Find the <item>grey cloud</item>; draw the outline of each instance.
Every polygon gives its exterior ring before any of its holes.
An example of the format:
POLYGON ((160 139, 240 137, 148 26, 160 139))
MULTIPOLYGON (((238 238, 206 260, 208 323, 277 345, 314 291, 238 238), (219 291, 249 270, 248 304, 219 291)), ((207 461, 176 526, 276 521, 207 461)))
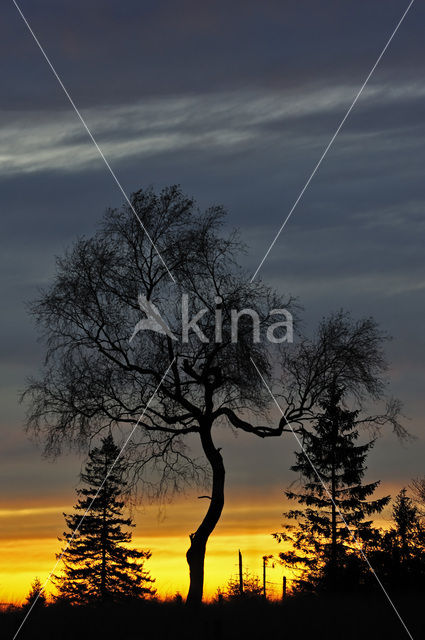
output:
MULTIPOLYGON (((331 113, 334 129, 356 94, 356 86, 332 86, 326 88, 284 92, 268 91, 261 95, 250 93, 213 94, 208 96, 163 98, 140 103, 88 109, 83 113, 86 122, 100 143, 107 158, 116 162, 129 159, 192 149, 213 151, 230 149, 234 151, 261 144, 270 136, 275 137, 277 129, 281 129, 282 140, 293 145, 295 136, 298 148, 304 144, 314 145, 312 123, 320 143, 329 130, 328 121, 331 113)), ((69 112, 47 112, 42 115, 38 112, 7 113, 0 131, 0 168, 4 175, 42 171, 79 171, 99 168, 100 157, 70 106, 69 112)), ((372 134, 377 138, 375 147, 385 145, 385 138, 378 136, 381 130, 380 113, 390 110, 397 113, 399 107, 425 99, 425 89, 415 83, 395 87, 375 85, 368 93, 369 122, 362 132, 365 136, 371 126, 370 120, 376 124, 372 134)), ((412 122, 399 117, 395 125, 395 134, 404 133, 399 144, 419 144, 408 135, 412 122)), ((346 153, 355 153, 363 143, 358 131, 350 129, 352 135, 344 138, 346 153)))
MULTIPOLYGON (((47 0, 37 3, 21 0, 23 8, 128 193, 151 183, 156 187, 177 182, 203 206, 219 201, 229 209, 228 226, 239 226, 250 249, 244 263, 252 274, 408 2, 398 0, 384 2, 279 2, 166 2, 47 0)), ((424 71, 423 29, 425 8, 416 2, 260 273, 264 280, 300 296, 308 330, 330 309, 349 308, 355 316, 371 314, 396 338, 388 347, 393 392, 404 400, 412 429, 420 436, 414 447, 403 451, 392 438, 381 441, 372 460, 374 476, 392 478, 395 465, 404 479, 420 473, 423 458, 424 306, 423 242, 425 194, 423 189, 424 137, 423 133, 424 71)), ((23 408, 16 405, 17 390, 23 386, 25 376, 35 371, 42 357, 22 301, 35 297, 37 286, 49 280, 54 268, 54 253, 61 253, 79 234, 91 234, 106 205, 119 206, 122 198, 11 3, 5 5, 0 43, 3 65, 3 104, 0 139, 2 234, 2 425, 10 440, 3 457, 11 457, 3 478, 17 493, 46 494, 55 480, 61 491, 75 480, 78 466, 62 475, 59 466, 39 462, 39 452, 22 444, 23 408)), ((242 448, 220 433, 233 484, 265 485, 291 477, 287 470, 295 445, 286 439, 281 452, 264 447, 258 455, 258 442, 244 439, 242 448)))
MULTIPOLYGON (((36 4, 22 0, 22 9, 75 97, 83 106, 137 100, 152 95, 199 93, 238 88, 280 88, 314 82, 320 86, 324 78, 340 82, 348 79, 359 84, 366 75, 407 5, 403 0, 361 3, 351 0, 341 3, 325 0, 319 3, 312 0, 280 2, 272 0, 259 4, 253 0, 246 1, 203 3, 187 0, 177 4, 169 0, 159 3, 131 0, 122 5, 112 0, 64 0, 60 3, 48 0, 36 4)), ((65 104, 62 96, 11 2, 5 6, 1 44, 2 55, 8 62, 6 101, 14 108, 65 104)), ((424 19, 424 7, 416 2, 379 70, 381 77, 399 79, 411 75, 424 64, 421 25, 424 19)))

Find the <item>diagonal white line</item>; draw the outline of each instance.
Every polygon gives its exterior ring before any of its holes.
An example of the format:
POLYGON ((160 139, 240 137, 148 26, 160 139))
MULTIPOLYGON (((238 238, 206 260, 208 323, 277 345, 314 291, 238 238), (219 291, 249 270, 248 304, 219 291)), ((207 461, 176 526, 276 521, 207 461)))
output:
POLYGON ((286 225, 304 194, 310 183, 335 140, 344 124, 358 100, 363 91, 378 65, 405 18, 412 5, 415 0, 411 0, 399 21, 365 80, 335 132, 309 177, 282 224, 266 252, 249 282, 253 282, 255 278, 286 225))
MULTIPOLYGON (((251 283, 260 269, 317 171, 363 91, 415 0, 411 0, 408 6, 353 101, 300 193, 251 279, 251 283)), ((175 281, 153 241, 148 233, 106 158, 51 62, 16 1, 12 0, 16 8, 50 68, 65 94, 117 185, 158 255, 173 282, 175 281)), ((335 506, 350 535, 377 581, 400 621, 411 640, 414 640, 411 634, 386 590, 357 541, 340 510, 333 500, 329 491, 304 448, 296 433, 289 422, 254 361, 250 358, 258 374, 295 438, 326 492, 335 506)), ((51 577, 82 523, 97 496, 143 417, 152 400, 174 362, 175 357, 167 369, 130 434, 126 440, 117 457, 109 470, 97 492, 58 559, 44 584, 27 613, 13 638, 15 640, 41 594, 45 589, 51 577)))
POLYGON ((172 281, 175 283, 175 280, 164 261, 159 251, 132 204, 122 186, 120 182, 101 149, 68 91, 66 88, 41 44, 16 1, 12 0, 13 3, 34 40, 63 91, 90 138, 114 180, 129 206, 156 252, 172 281))
POLYGON ((122 454, 124 450, 143 418, 150 404, 157 393, 169 371, 177 358, 174 357, 148 401, 143 411, 121 448, 117 456, 108 471, 90 503, 78 523, 67 543, 65 547, 60 554, 54 566, 26 614, 12 639, 12 640, 16 640, 17 637, 37 602, 40 596, 44 591, 51 578, 65 553, 74 539, 77 532, 90 510, 93 504, 122 454))
POLYGON ((287 419, 283 411, 252 357, 249 357, 264 385, 287 425, 290 429, 296 440, 298 445, 312 468, 322 486, 341 518, 353 541, 375 578, 408 635, 411 640, 414 640, 409 630, 399 612, 364 552, 347 522, 339 507, 333 498, 322 478, 304 447, 300 439, 290 423, 287 419))

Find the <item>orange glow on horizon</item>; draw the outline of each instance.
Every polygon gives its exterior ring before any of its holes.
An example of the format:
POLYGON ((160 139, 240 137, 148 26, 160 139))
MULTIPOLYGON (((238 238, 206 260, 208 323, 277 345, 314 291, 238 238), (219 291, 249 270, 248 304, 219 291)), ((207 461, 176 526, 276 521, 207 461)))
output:
MULTIPOLYGON (((0 602, 21 601, 29 591, 30 585, 37 575, 44 584, 55 563, 55 553, 60 552, 61 544, 55 536, 60 536, 64 529, 63 512, 71 512, 70 506, 45 506, 40 507, 0 509, 2 558, 0 568, 0 602)), ((255 496, 249 504, 237 497, 228 501, 222 519, 208 542, 205 571, 205 598, 212 598, 218 587, 223 587, 230 578, 237 574, 238 548, 243 552, 244 566, 252 574, 261 575, 262 556, 278 551, 277 545, 270 536, 271 532, 279 528, 282 506, 274 495, 269 497, 255 496)), ((195 530, 201 519, 206 507, 205 500, 183 498, 161 509, 150 506, 135 513, 136 526, 133 532, 133 545, 138 548, 149 548, 152 552, 152 558, 145 564, 155 581, 159 597, 172 597, 177 591, 185 597, 188 586, 188 568, 185 555, 189 544, 189 533, 195 530)), ((268 580, 281 582, 282 567, 273 569, 270 565, 268 580)), ((270 595, 274 588, 270 584, 270 595)))
MULTIPOLYGON (((237 575, 238 549, 242 551, 244 566, 251 574, 262 578, 262 556, 272 554, 276 556, 282 548, 271 537, 271 532, 280 530, 281 515, 288 505, 282 498, 282 491, 280 487, 273 490, 249 492, 249 502, 245 492, 234 493, 228 497, 222 518, 208 543, 205 568, 205 599, 211 599, 219 587, 224 587, 228 580, 237 575)), ((37 575, 44 584, 55 563, 55 553, 60 552, 61 544, 57 539, 64 530, 63 512, 71 513, 71 506, 55 506, 49 505, 13 508, 9 505, 4 509, 0 509, 0 543, 2 551, 0 569, 0 602, 20 602, 28 593, 32 582, 37 575)), ((174 502, 161 511, 154 506, 145 507, 134 514, 133 545, 138 548, 151 549, 152 557, 145 566, 156 580, 155 586, 160 597, 171 597, 178 592, 185 596, 188 588, 188 569, 185 556, 189 543, 189 533, 195 530, 201 520, 206 508, 205 502, 192 495, 174 502)), ((270 597, 280 597, 284 568, 276 563, 273 569, 272 561, 267 569, 268 592, 270 597)), ((390 493, 381 486, 380 494, 390 493)), ((380 524, 385 525, 385 518, 380 524)))

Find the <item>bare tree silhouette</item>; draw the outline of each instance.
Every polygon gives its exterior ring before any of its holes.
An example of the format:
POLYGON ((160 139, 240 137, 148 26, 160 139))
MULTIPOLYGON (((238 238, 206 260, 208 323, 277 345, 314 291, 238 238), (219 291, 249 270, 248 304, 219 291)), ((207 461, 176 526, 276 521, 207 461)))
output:
MULTIPOLYGON (((221 515, 224 503, 225 469, 222 453, 214 442, 213 427, 226 425, 262 438, 281 436, 288 429, 287 420, 301 428, 304 419, 311 419, 315 405, 327 383, 327 371, 322 371, 323 356, 316 350, 327 349, 329 336, 324 332, 315 351, 304 342, 298 355, 285 356, 286 343, 270 345, 266 340, 253 341, 254 328, 264 335, 277 321, 269 312, 272 308, 294 310, 294 301, 289 297, 283 299, 260 281, 249 283, 248 275, 235 262, 243 248, 234 232, 224 236, 224 209, 216 205, 201 213, 194 202, 173 185, 156 194, 150 189, 132 194, 132 204, 178 283, 173 285, 151 244, 129 207, 107 211, 98 232, 90 238, 82 238, 58 260, 55 280, 31 307, 46 343, 46 361, 40 379, 31 380, 24 396, 29 402, 28 427, 45 440, 47 452, 58 454, 65 445, 83 446, 105 428, 134 424, 145 409, 144 418, 126 450, 129 471, 135 484, 140 481, 151 495, 161 495, 212 475, 207 512, 196 531, 191 534, 187 558, 191 575, 187 603, 199 604, 202 598, 206 544, 221 515), (252 362, 256 365, 266 381, 273 387, 273 357, 287 366, 290 396, 284 407, 285 415, 276 422, 269 393, 252 362), (141 331, 134 335, 134 328, 140 319, 139 294, 161 312, 162 320, 178 341, 166 332, 141 331), (240 315, 236 341, 230 327, 232 311, 249 308, 258 315, 258 328, 249 313, 240 315), (196 323, 185 335, 184 294, 196 323), (197 437, 207 462, 199 461, 187 448, 197 437), (171 362, 171 367, 153 399, 152 395, 171 362)), ((354 352, 342 345, 361 337, 365 331, 341 317, 340 322, 346 333, 335 346, 330 367, 343 367, 347 385, 353 377, 380 394, 379 381, 383 369, 380 338, 371 324, 367 328, 367 336, 354 352)))
POLYGON ((425 476, 417 477, 418 478, 413 479, 409 487, 411 489, 413 496, 415 502, 418 510, 418 514, 422 520, 425 518, 425 476))
POLYGON ((241 593, 239 581, 239 577, 231 577, 227 582, 224 587, 218 589, 216 593, 215 599, 219 602, 223 600, 227 601, 248 600, 263 598, 263 588, 259 578, 248 571, 244 571, 243 578, 243 592, 241 593))
POLYGON ((372 317, 353 319, 349 313, 341 310, 321 319, 313 337, 302 337, 297 345, 284 353, 281 381, 281 392, 275 394, 289 408, 301 407, 298 418, 294 418, 302 432, 302 425, 316 420, 321 413, 321 403, 333 385, 344 390, 344 400, 350 402, 361 412, 377 401, 386 401, 382 411, 372 414, 366 414, 357 420, 357 424, 367 427, 373 435, 378 435, 382 427, 389 425, 400 439, 409 439, 410 435, 400 421, 402 405, 398 399, 387 395, 388 381, 386 375, 388 366, 383 346, 390 338, 372 317))

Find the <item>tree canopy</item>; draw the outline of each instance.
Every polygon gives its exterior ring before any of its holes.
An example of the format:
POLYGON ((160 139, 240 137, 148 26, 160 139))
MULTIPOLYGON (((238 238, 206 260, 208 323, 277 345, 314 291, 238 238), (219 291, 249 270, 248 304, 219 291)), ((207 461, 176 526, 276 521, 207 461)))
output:
MULTIPOLYGON (((95 235, 81 238, 57 260, 56 276, 31 307, 46 347, 45 365, 39 377, 31 380, 24 397, 28 400, 28 426, 44 440, 48 453, 57 454, 67 445, 84 447, 105 430, 139 425, 125 451, 128 471, 135 485, 142 481, 145 492, 161 495, 212 475, 209 507, 199 527, 190 536, 191 544, 187 555, 191 576, 189 602, 199 602, 202 596, 204 556, 207 540, 220 518, 224 502, 225 469, 222 454, 214 442, 213 427, 225 426, 263 438, 277 437, 289 430, 289 421, 299 430, 318 413, 321 398, 334 375, 358 400, 383 396, 385 364, 382 336, 373 320, 355 321, 342 312, 323 320, 315 337, 303 339, 291 347, 286 339, 284 326, 277 330, 274 310, 297 311, 293 297, 280 295, 260 281, 249 282, 248 274, 237 265, 243 248, 236 233, 224 230, 225 210, 217 204, 203 211, 175 185, 156 193, 151 189, 137 191, 130 197, 137 219, 129 206, 107 210, 95 235), (158 313, 169 330, 134 332, 141 315, 140 300, 158 322, 158 313), (198 460, 188 448, 188 436, 198 437, 205 460, 198 460), (283 404, 282 415, 277 419, 269 389, 273 389, 283 404), (237 338, 232 329, 235 312, 237 316, 237 338), (283 342, 255 338, 271 335, 283 342), (164 261, 176 280, 171 282, 164 261), (283 365, 283 379, 276 375, 283 365)), ((398 429, 398 405, 392 403, 375 424, 390 422, 398 429)))

